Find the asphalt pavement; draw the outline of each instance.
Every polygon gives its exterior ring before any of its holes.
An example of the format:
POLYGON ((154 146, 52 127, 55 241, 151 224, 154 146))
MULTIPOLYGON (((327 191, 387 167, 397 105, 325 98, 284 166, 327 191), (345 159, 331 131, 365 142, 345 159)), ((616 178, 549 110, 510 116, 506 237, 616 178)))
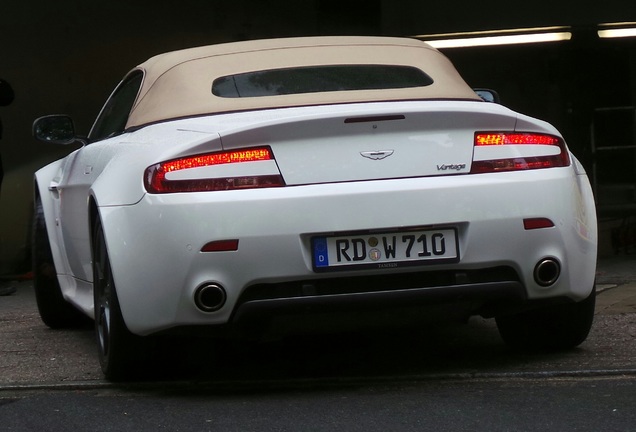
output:
MULTIPOLYGON (((357 352, 348 357, 342 353, 349 350, 351 344, 344 338, 336 346, 332 339, 322 345, 320 340, 293 345, 274 352, 262 350, 250 356, 271 356, 257 360, 246 360, 236 356, 226 363, 246 362, 242 368, 233 364, 228 367, 229 372, 241 376, 247 368, 262 376, 272 376, 278 367, 283 375, 290 376, 290 369, 305 367, 301 372, 328 374, 333 371, 325 366, 326 362, 338 363, 338 371, 375 374, 377 369, 383 374, 388 365, 401 361, 394 356, 412 357, 412 362, 403 366, 404 371, 410 368, 417 373, 422 370, 465 373, 469 371, 515 373, 520 370, 542 371, 555 369, 568 370, 582 368, 598 370, 608 368, 636 373, 635 359, 636 343, 636 255, 618 255, 601 259, 597 267, 597 296, 596 318, 592 333, 579 352, 562 356, 527 359, 506 354, 492 320, 477 319, 467 330, 451 330, 437 329, 435 334, 429 335, 428 347, 434 346, 433 357, 430 350, 421 352, 405 351, 401 346, 419 342, 407 335, 404 341, 393 342, 392 338, 356 345, 357 352), (371 350, 382 345, 395 344, 390 348, 399 354, 392 354, 383 346, 386 353, 361 369, 371 350), (309 355, 296 353, 304 349, 309 355), (269 369, 258 369, 265 363, 269 369)), ((0 390, 10 388, 48 386, 95 386, 105 385, 97 359, 93 330, 89 327, 72 330, 56 331, 48 329, 40 320, 35 303, 32 281, 27 278, 12 278, 0 280, 0 288, 14 287, 16 291, 0 296, 0 390)))
POLYGON ((636 313, 636 255, 617 255, 599 260, 597 267, 597 290, 598 294, 596 308, 597 314, 609 314, 636 313))

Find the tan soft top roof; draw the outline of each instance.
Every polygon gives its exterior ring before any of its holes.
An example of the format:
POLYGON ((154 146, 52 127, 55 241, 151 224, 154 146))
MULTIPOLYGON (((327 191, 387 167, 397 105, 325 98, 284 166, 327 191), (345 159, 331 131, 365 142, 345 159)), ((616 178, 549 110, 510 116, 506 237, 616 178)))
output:
POLYGON ((145 75, 142 86, 127 123, 127 129, 169 119, 226 112, 309 105, 377 101, 433 99, 479 99, 459 75, 448 59, 436 50, 423 42, 411 39, 380 37, 308 37, 304 38, 273 39, 231 43, 207 46, 166 53, 153 57, 134 69, 141 69, 145 75), (305 66, 330 65, 350 65, 354 64, 397 65, 414 66, 422 70, 433 79, 434 84, 424 87, 378 90, 357 90, 239 98, 222 98, 212 94, 212 83, 216 78, 241 73, 272 69, 305 66))

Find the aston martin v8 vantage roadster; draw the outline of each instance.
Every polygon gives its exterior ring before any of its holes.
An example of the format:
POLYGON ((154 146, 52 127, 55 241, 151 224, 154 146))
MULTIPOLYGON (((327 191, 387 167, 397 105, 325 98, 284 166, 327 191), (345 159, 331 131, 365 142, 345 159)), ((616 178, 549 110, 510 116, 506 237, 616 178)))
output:
POLYGON ((94 319, 101 367, 107 379, 120 379, 132 370, 150 340, 171 332, 200 330, 233 337, 283 320, 290 332, 327 323, 353 327, 371 325, 389 316, 426 318, 447 307, 465 318, 475 314, 495 319, 503 341, 514 346, 561 349, 577 346, 587 338, 594 312, 597 227, 594 203, 587 174, 554 126, 485 100, 469 87, 444 55, 419 40, 378 37, 311 37, 240 42, 194 48, 158 55, 129 71, 108 99, 87 136, 77 135, 71 118, 60 114, 35 120, 34 135, 41 140, 59 144, 82 142, 81 148, 39 170, 35 176, 34 267, 37 302, 42 319, 50 327, 69 327, 88 317, 94 319))

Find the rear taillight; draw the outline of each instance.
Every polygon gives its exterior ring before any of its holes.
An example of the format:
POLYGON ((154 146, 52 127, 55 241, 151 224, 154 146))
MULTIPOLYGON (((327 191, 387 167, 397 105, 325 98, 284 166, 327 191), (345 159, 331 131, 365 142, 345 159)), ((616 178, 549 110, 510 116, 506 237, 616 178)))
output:
POLYGON ((509 132, 476 132, 474 141, 475 153, 470 173, 482 173, 525 170, 570 166, 570 160, 568 151, 562 138, 548 134, 509 132))
POLYGON ((222 165, 255 162, 274 161, 274 157, 269 147, 258 148, 198 155, 162 162, 149 167, 145 170, 144 181, 146 190, 151 193, 166 193, 212 191, 259 188, 284 186, 284 182, 280 173, 265 174, 256 170, 252 173, 247 169, 237 169, 236 175, 228 175, 226 170, 222 176, 211 175, 201 172, 200 176, 182 178, 177 173, 198 168, 213 167, 222 165))

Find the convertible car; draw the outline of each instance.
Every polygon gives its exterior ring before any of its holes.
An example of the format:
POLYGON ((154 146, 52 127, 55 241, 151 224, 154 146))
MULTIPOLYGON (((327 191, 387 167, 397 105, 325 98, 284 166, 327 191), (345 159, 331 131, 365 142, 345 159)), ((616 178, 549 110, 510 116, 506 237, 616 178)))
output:
POLYGON ((370 37, 312 37, 239 42, 187 49, 155 56, 128 73, 109 97, 87 136, 77 135, 70 116, 44 116, 33 123, 36 138, 56 144, 84 143, 80 148, 35 173, 34 267, 37 304, 44 323, 53 328, 69 327, 94 318, 101 367, 107 379, 128 379, 160 335, 200 333, 229 338, 260 335, 273 330, 288 333, 388 326, 410 320, 412 325, 423 325, 438 316, 464 318, 477 315, 495 319, 503 341, 516 347, 535 349, 569 349, 585 341, 594 315, 597 230, 594 201, 586 173, 554 126, 489 101, 494 93, 469 87, 444 55, 421 41, 400 38, 370 37))

